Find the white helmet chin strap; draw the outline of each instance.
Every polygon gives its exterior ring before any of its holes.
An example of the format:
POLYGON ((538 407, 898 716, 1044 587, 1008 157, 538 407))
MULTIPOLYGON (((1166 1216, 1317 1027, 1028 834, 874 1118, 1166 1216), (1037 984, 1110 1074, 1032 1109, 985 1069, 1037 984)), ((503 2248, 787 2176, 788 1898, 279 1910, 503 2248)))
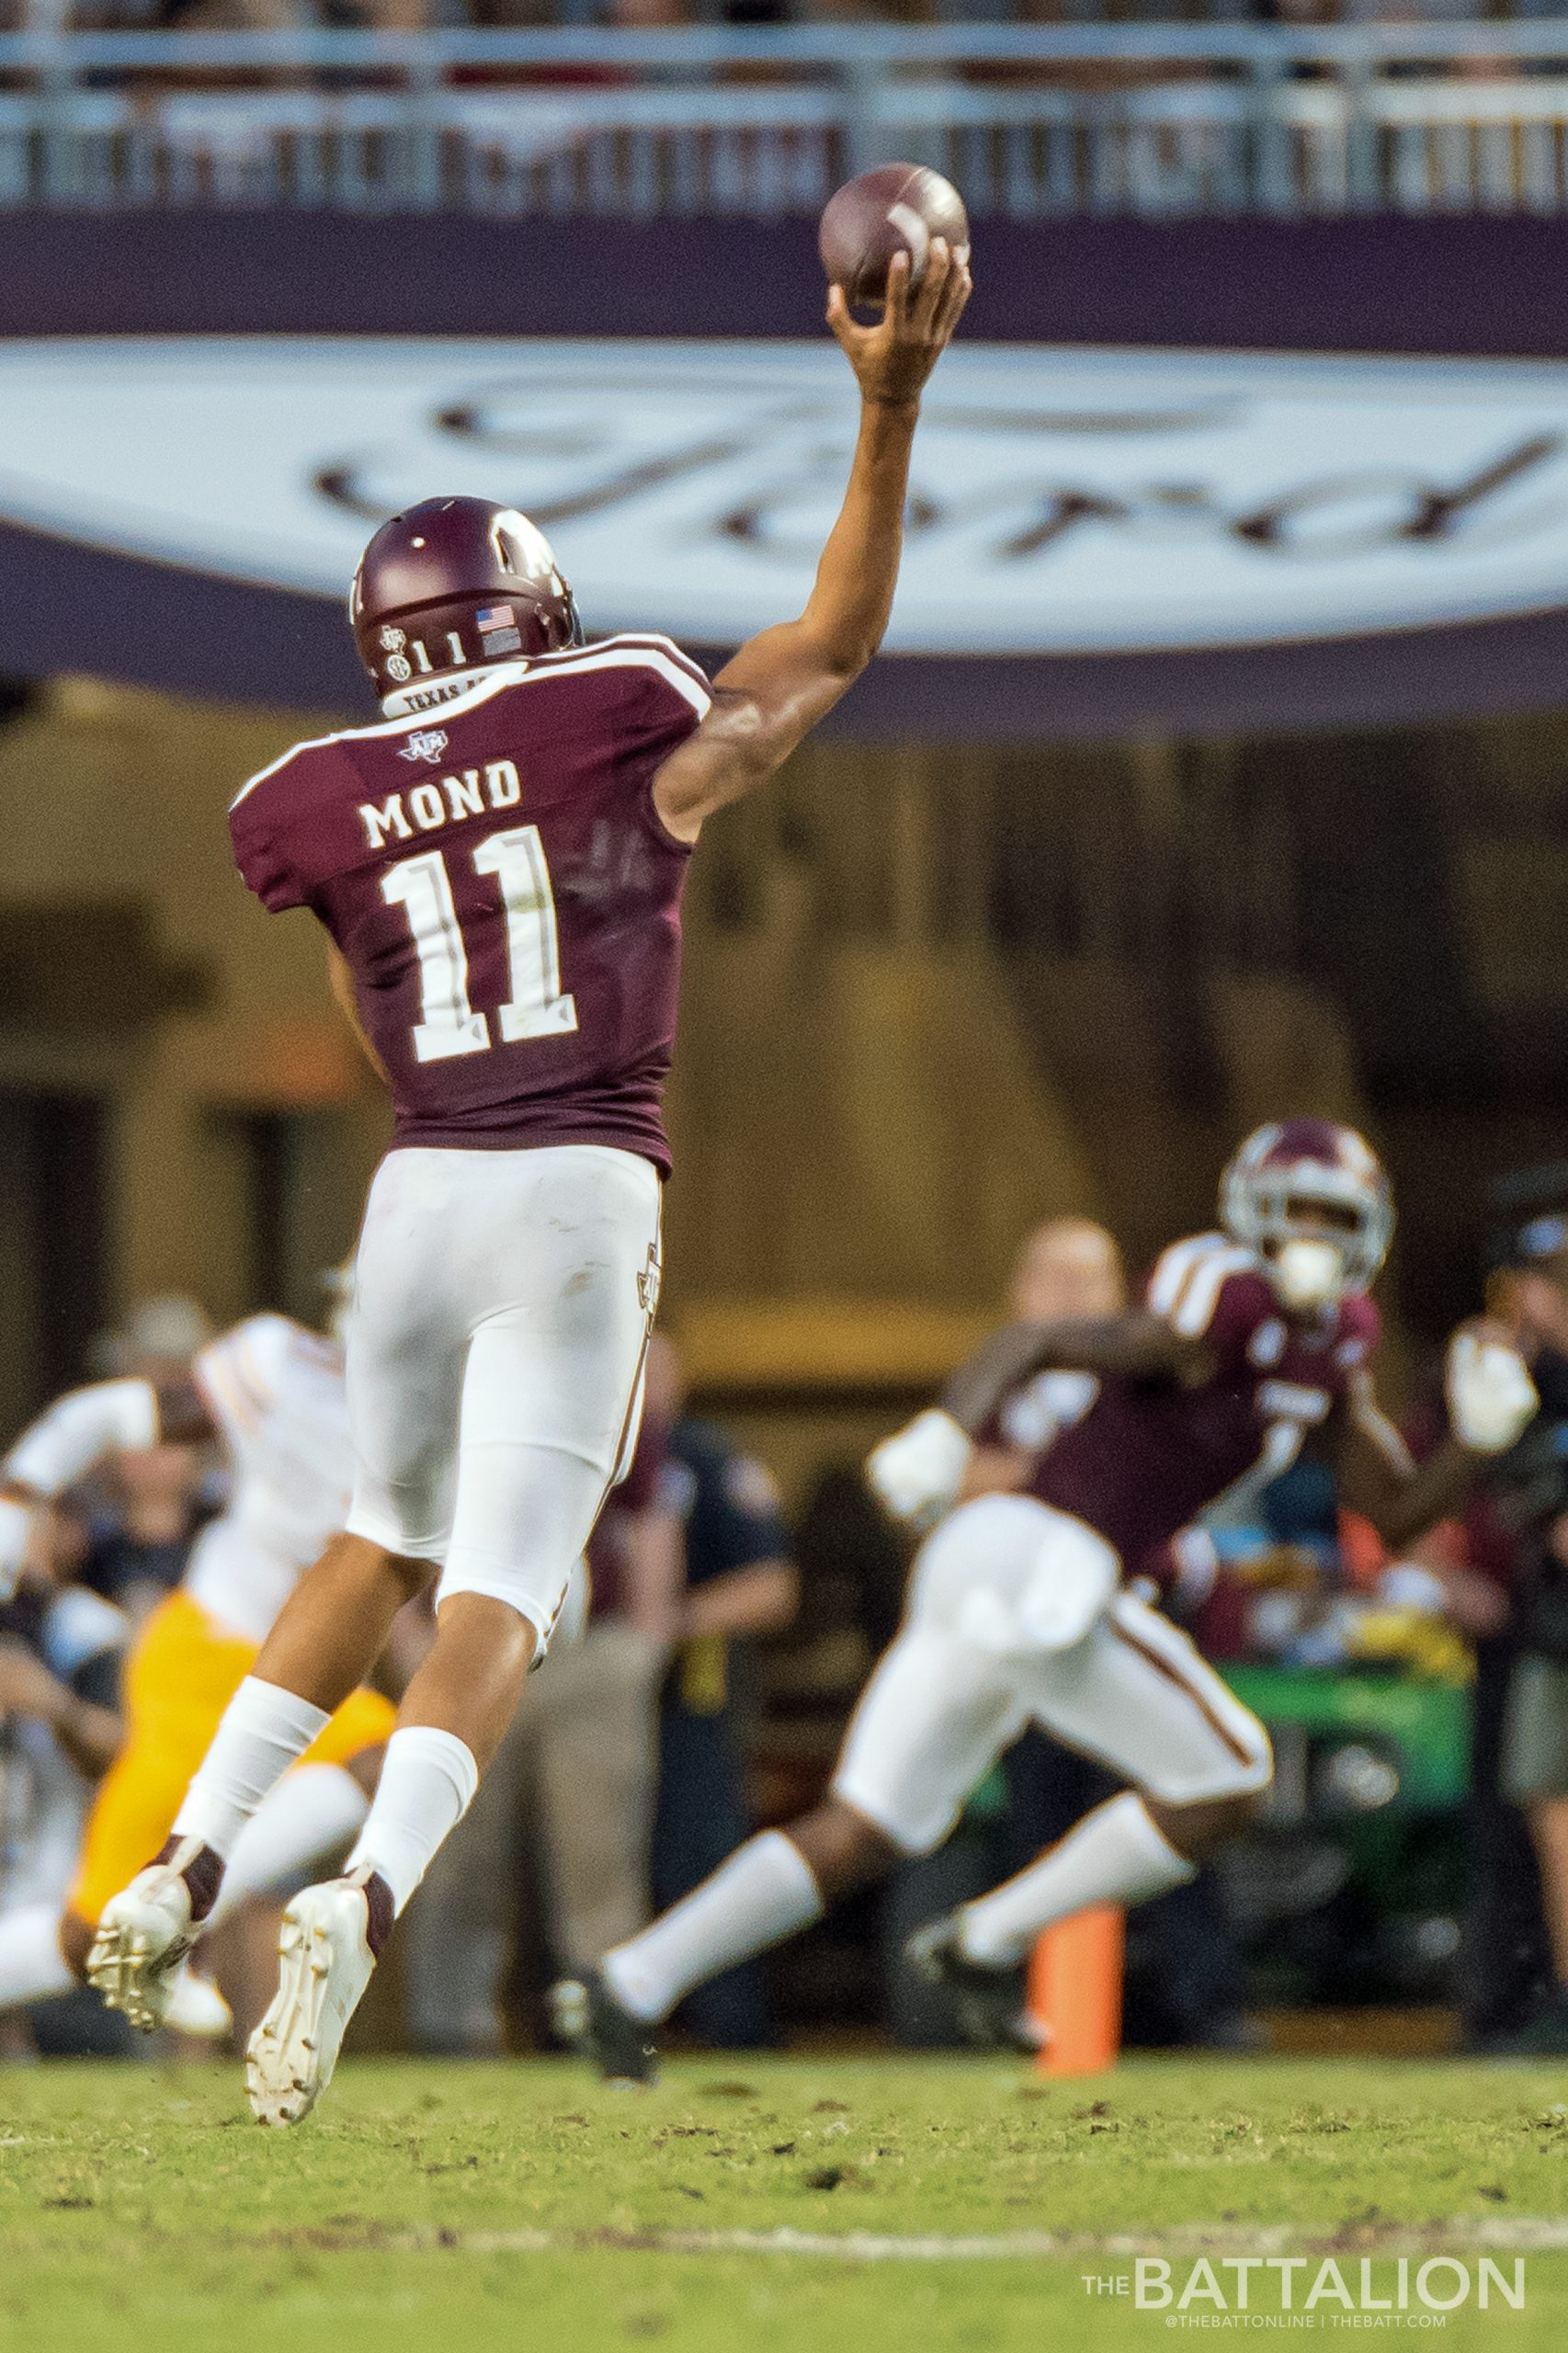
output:
POLYGON ((1299 1312, 1325 1307, 1338 1301, 1346 1289, 1346 1272, 1345 1254, 1335 1242, 1298 1234, 1286 1239, 1269 1262, 1273 1285, 1284 1307, 1299 1312))

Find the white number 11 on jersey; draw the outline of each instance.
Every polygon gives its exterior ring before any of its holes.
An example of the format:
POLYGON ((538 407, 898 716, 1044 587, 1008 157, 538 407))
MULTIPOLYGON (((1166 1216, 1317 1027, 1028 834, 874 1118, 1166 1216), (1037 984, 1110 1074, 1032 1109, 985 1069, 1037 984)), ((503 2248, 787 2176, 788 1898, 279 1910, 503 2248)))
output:
MULTIPOLYGON (((550 875, 538 826, 525 825, 490 835, 472 853, 476 872, 495 875, 506 916, 511 994, 495 1013, 503 1042, 574 1033, 578 1026, 574 999, 560 990, 558 926, 550 875)), ((422 1016, 413 1030, 414 1050, 420 1063, 489 1050, 493 1043, 487 1015, 473 1009, 469 999, 468 958, 444 854, 435 850, 397 863, 381 877, 381 892, 387 904, 404 906, 419 961, 422 1016)))

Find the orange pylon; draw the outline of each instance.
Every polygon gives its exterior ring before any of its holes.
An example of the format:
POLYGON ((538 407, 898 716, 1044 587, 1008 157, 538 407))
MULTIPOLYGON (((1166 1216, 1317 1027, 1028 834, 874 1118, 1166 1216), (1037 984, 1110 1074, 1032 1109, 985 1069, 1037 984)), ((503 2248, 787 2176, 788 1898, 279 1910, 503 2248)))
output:
POLYGON ((1028 1978, 1028 2011, 1048 2032, 1038 2063, 1040 2073, 1060 2077, 1101 2073, 1115 2064, 1120 2047, 1125 1917, 1120 1906, 1096 1906, 1074 1915, 1042 1932, 1032 1949, 1028 1978))

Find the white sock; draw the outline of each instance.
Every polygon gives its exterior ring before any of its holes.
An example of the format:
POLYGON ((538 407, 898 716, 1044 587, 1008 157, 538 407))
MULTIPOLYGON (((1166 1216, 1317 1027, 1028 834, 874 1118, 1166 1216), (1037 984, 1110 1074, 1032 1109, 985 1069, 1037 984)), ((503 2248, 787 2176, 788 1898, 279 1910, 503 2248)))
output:
POLYGON ((1093 1904, 1138 1903, 1190 1881, 1197 1873, 1157 1828, 1141 1797, 1128 1791, 1092 1812, 1043 1857, 989 1894, 960 1908, 960 1951, 981 1966, 1002 1968, 1022 1961, 1040 1930, 1093 1904))
POLYGON ((320 1858, 346 1847, 365 1822, 370 1802, 349 1770, 336 1764, 309 1764, 290 1769, 244 1829, 236 1844, 220 1893, 206 1924, 209 1930, 220 1925, 234 1909, 256 1895, 301 1883, 320 1858))
POLYGON ((231 1855, 243 1829, 287 1770, 311 1745, 330 1720, 328 1713, 280 1687, 247 1676, 234 1694, 202 1763, 192 1780, 173 1827, 174 1837, 195 1837, 226 1859, 231 1855))
POLYGON ((65 1961, 59 1942, 60 1911, 57 1904, 44 1903, 22 1906, 0 1915, 0 2012, 71 1991, 76 1982, 65 1961))
POLYGON ((392 1891, 397 1914, 403 1911, 441 1845, 466 1812, 479 1785, 479 1770, 473 1756, 462 1740, 437 1727, 417 1726, 396 1729, 389 1742, 378 1790, 362 1832, 344 1869, 347 1873, 367 1868, 381 1875, 392 1891))
POLYGON ((820 1918, 825 1907, 815 1877, 797 1847, 782 1832, 769 1831, 748 1840, 707 1881, 643 1931, 605 1955, 600 1970, 619 2001, 635 2018, 650 2024, 665 2018, 692 1989, 729 1967, 753 1956, 820 1918))

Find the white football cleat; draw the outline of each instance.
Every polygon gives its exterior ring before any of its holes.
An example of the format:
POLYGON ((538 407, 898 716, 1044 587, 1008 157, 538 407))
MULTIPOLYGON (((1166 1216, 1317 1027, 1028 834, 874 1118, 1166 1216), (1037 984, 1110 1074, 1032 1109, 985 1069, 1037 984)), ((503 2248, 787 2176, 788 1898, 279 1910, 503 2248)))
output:
POLYGON ((86 1965, 87 1978, 109 2008, 121 2010, 134 2027, 150 2032, 165 2023, 182 1967, 198 1941, 199 1929, 192 1920, 191 1889, 179 1869, 160 1862, 147 1867, 105 1906, 86 1965))
POLYGON ((303 1890, 284 1910, 279 1947, 281 1972, 278 1994, 248 2042, 245 2086, 254 2115, 262 2124, 280 2127, 298 2123, 310 2112, 332 2079, 344 2033, 374 1971, 377 1951, 371 1941, 372 1901, 379 1901, 383 1915, 376 1948, 391 1925, 391 1900, 384 1882, 364 1871, 303 1890))

